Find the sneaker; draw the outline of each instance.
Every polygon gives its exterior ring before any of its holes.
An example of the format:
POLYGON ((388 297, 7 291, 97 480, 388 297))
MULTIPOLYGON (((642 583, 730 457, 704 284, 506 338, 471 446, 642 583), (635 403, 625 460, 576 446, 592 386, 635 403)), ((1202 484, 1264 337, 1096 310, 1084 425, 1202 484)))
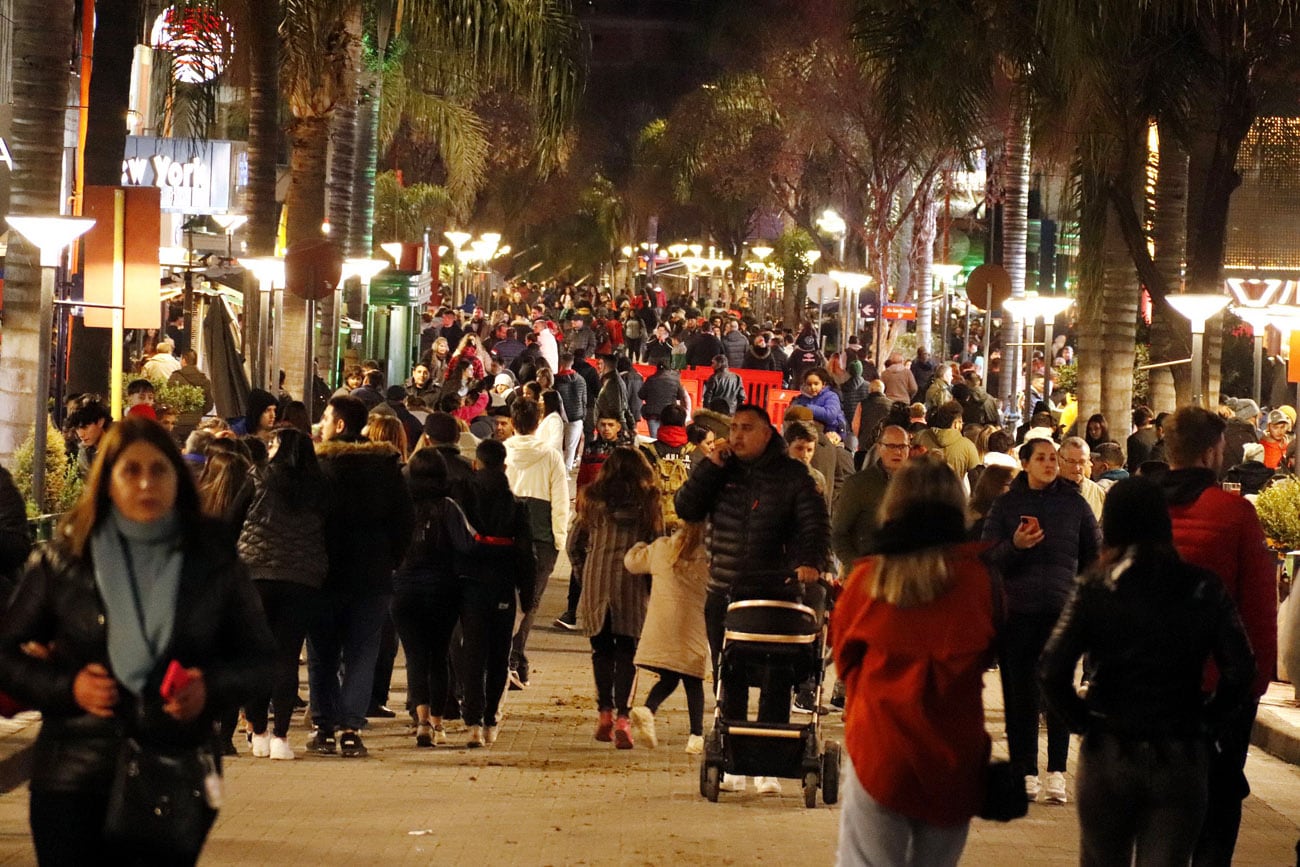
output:
POLYGON ((471 749, 485 747, 485 740, 483 734, 483 727, 478 725, 468 726, 468 740, 466 746, 471 749))
POLYGON ((719 785, 720 790, 726 792, 744 792, 747 786, 747 777, 743 775, 736 775, 723 773, 722 780, 719 785))
POLYGON ((1026 775, 1024 779, 1026 795, 1031 802, 1036 801, 1041 787, 1039 778, 1035 775, 1026 775))
POLYGON ((268 733, 258 734, 250 734, 249 740, 251 747, 251 753, 253 757, 264 758, 270 756, 270 736, 268 733))
POLYGON ((612 711, 608 710, 603 710, 599 712, 598 723, 595 733, 595 740, 602 742, 609 742, 613 740, 614 719, 612 711))
POLYGON ((484 727, 484 739, 487 746, 490 746, 494 745, 498 738, 499 732, 499 725, 490 725, 484 727))
POLYGON ((438 746, 447 745, 447 738, 445 728, 441 723, 432 727, 433 745, 438 746))
POLYGON ((415 735, 417 748, 430 748, 434 747, 433 731, 432 727, 427 724, 417 725, 415 735))
POLYGON ((345 731, 338 738, 339 751, 343 758, 360 758, 368 756, 368 751, 357 731, 345 731))
POLYGON ((702 754, 704 747, 704 739, 702 735, 689 734, 685 750, 686 754, 691 755, 697 755, 702 754))
POLYGON ((294 760, 296 757, 293 749, 286 738, 273 737, 270 741, 269 750, 269 758, 273 760, 294 760))
POLYGON ((333 731, 327 731, 317 728, 312 733, 306 744, 306 749, 317 754, 330 755, 336 753, 336 739, 333 731))
POLYGON ((1065 805, 1068 801, 1066 787, 1065 776, 1064 772, 1048 772, 1044 788, 1044 803, 1058 805, 1065 805))
POLYGON ((615 722, 614 733, 614 740, 616 749, 623 750, 633 749, 633 740, 631 731, 629 718, 625 716, 619 716, 615 722))
POLYGON ((755 786, 757 793, 762 795, 771 794, 780 794, 782 790, 781 782, 778 778, 772 777, 755 777, 755 786))
POLYGON ((576 631, 578 626, 575 613, 571 611, 566 611, 553 621, 553 625, 559 628, 569 631, 576 631))
POLYGON ((631 728, 637 740, 643 742, 645 746, 652 749, 657 746, 654 715, 645 705, 631 709, 630 716, 631 728))
POLYGON ((366 716, 370 718, 396 718, 397 713, 385 705, 380 704, 367 709, 366 716))
POLYGON ((508 676, 508 689, 513 691, 524 690, 529 684, 525 677, 521 675, 519 671, 515 669, 510 669, 508 676))

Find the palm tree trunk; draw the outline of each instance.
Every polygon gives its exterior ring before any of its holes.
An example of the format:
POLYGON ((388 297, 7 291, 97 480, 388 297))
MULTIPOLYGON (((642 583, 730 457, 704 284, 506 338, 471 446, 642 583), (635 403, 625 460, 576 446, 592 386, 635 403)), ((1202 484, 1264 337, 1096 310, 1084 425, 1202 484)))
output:
MULTIPOLYGON (((287 198, 287 239, 290 246, 299 240, 320 238, 325 214, 324 192, 326 179, 326 161, 329 139, 330 121, 328 117, 314 115, 294 119, 290 127, 291 146, 290 183, 287 198)), ((306 301, 286 292, 283 305, 284 315, 281 331, 274 337, 279 341, 281 366, 286 371, 286 381, 292 391, 299 388, 305 377, 304 362, 306 343, 306 301)))
POLYGON ((356 256, 370 256, 374 247, 375 181, 377 169, 377 148, 381 98, 382 78, 378 73, 368 70, 362 72, 357 111, 354 177, 352 184, 352 224, 348 233, 356 256))
POLYGON ((130 77, 135 45, 140 38, 141 3, 137 0, 97 0, 93 68, 91 79, 84 166, 86 183, 96 185, 119 185, 121 176, 126 130, 123 120, 129 107, 130 77))
POLYGON ((361 255, 352 234, 353 183, 356 142, 358 77, 361 73, 362 25, 360 4, 355 4, 348 12, 344 22, 344 28, 348 34, 347 60, 349 71, 345 78, 347 87, 335 107, 331 122, 330 139, 329 194, 328 214, 334 240, 346 256, 361 255))
MULTIPOLYGON (((250 252, 256 256, 270 255, 274 252, 278 227, 278 213, 276 190, 280 120, 279 99, 279 46, 278 30, 281 18, 281 0, 245 0, 250 67, 248 158, 250 176, 246 212, 249 219, 246 232, 250 252)), ((257 337, 256 329, 246 336, 246 345, 257 337)), ((247 322, 257 317, 246 317, 247 322)))
MULTIPOLYGON (((917 304, 917 344, 933 351, 935 332, 942 333, 942 328, 934 326, 933 267, 938 204, 930 193, 918 201, 913 221, 910 257, 910 276, 913 294, 917 304)), ((947 358, 947 350, 945 346, 937 358, 947 358)))
POLYGON ((1105 314, 1101 320, 1102 375, 1101 411, 1108 421, 1112 435, 1121 443, 1128 434, 1133 403, 1133 382, 1137 317, 1140 291, 1135 267, 1115 217, 1110 215, 1106 224, 1103 300, 1105 314))
MULTIPOLYGON (((72 0, 19 0, 13 8, 13 114, 10 142, 15 168, 11 175, 9 210, 13 214, 52 215, 60 213, 60 186, 66 106, 71 102, 68 87, 68 59, 72 43, 74 6, 72 0)), ((0 463, 10 464, 14 451, 33 428, 37 400, 47 398, 36 394, 39 365, 50 363, 50 334, 41 334, 40 315, 41 278, 38 251, 12 231, 6 261, 3 342, 0 347, 0 439, 0 463)))
MULTIPOLYGON (((1154 246, 1153 261, 1164 278, 1164 285, 1174 290, 1181 286, 1187 239, 1188 154, 1168 124, 1160 124, 1158 172, 1154 192, 1154 208, 1151 233, 1154 246)), ((1181 364, 1150 370, 1150 406, 1155 412, 1170 411, 1190 400, 1190 365, 1181 364)), ((1154 364, 1189 358, 1191 350, 1184 321, 1159 313, 1153 317, 1151 331, 1151 360, 1154 364)))
MULTIPOLYGON (((1012 295, 1016 297, 1024 296, 1026 286, 1026 250, 1028 226, 1028 205, 1030 181, 1030 134, 1027 95, 1018 86, 1013 96, 1006 140, 1005 169, 1006 183, 1003 200, 1003 266, 1009 275, 1012 295)), ((1000 396, 1005 406, 1012 398, 1012 388, 1022 364, 1020 347, 1010 347, 1003 350, 1002 375, 1000 379, 1000 396)), ((1004 316, 1002 332, 1004 343, 1009 335, 1019 343, 1022 332, 1017 320, 1004 316)), ((1033 407, 1025 407, 1025 413, 1031 412, 1033 407)))

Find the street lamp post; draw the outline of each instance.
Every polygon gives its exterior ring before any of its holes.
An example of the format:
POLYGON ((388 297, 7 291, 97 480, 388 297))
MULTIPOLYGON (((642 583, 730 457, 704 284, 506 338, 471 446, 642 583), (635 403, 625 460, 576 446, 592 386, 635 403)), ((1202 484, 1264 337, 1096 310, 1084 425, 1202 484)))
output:
POLYGON ((1262 388, 1262 363, 1266 328, 1274 318, 1267 309, 1258 307, 1238 306, 1232 308, 1232 312, 1251 327, 1253 338, 1252 395, 1258 404, 1263 405, 1262 388))
POLYGON ((1033 409, 1031 405, 1032 383, 1032 354, 1033 336, 1036 320, 1040 318, 1044 319, 1044 399, 1050 399, 1052 374, 1051 369, 1051 349, 1054 338, 1053 332, 1055 319, 1073 304, 1073 299, 1063 295, 1049 295, 1045 296, 1027 293, 1024 297, 1008 299, 1004 304, 1008 311, 1025 322, 1029 333, 1029 339, 1025 341, 1027 351, 1024 355, 1028 361, 1025 386, 1026 404, 1026 415, 1031 416, 1033 409))
POLYGON ((239 264, 251 273, 258 282, 259 290, 258 332, 259 338, 253 362, 253 387, 269 390, 278 386, 279 358, 279 340, 275 338, 274 331, 280 324, 278 312, 272 325, 272 312, 276 307, 276 286, 283 287, 285 276, 283 257, 266 256, 240 259, 239 264), (266 351, 270 348, 270 358, 266 351))
POLYGON ((453 254, 453 276, 451 290, 451 298, 452 306, 457 305, 457 297, 459 270, 461 251, 465 245, 472 237, 471 233, 460 231, 449 230, 444 232, 444 237, 451 242, 451 250, 453 254))
MULTIPOLYGON (((63 250, 92 227, 96 221, 92 219, 55 216, 48 217, 8 216, 6 220, 10 228, 24 237, 40 250, 41 278, 41 292, 39 309, 37 373, 35 386, 36 398, 32 472, 32 496, 39 511, 43 512, 45 505, 45 461, 48 420, 48 405, 50 386, 50 339, 53 328, 53 316, 55 281, 55 271, 59 265, 63 250)), ((120 380, 120 371, 113 371, 112 375, 120 380)))
POLYGON ((1204 405, 1202 364, 1203 360, 1205 327, 1207 320, 1222 310, 1230 300, 1226 295, 1214 293, 1183 293, 1167 295, 1167 300, 1172 308, 1190 321, 1192 335, 1192 381, 1193 403, 1198 406, 1204 405))
POLYGON ((932 277, 938 282, 943 298, 943 321, 941 330, 943 353, 943 358, 947 359, 949 355, 950 303, 950 288, 954 277, 963 270, 960 264, 931 264, 932 277))

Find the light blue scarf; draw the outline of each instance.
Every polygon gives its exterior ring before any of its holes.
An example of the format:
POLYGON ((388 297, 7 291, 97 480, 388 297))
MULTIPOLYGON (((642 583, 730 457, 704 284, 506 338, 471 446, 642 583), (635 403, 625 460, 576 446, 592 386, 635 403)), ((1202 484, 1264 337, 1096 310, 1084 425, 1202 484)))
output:
POLYGON ((115 507, 91 538, 91 550, 95 579, 106 609, 109 662, 115 678, 136 695, 141 694, 161 655, 166 652, 173 630, 183 556, 176 518, 173 514, 154 522, 142 523, 126 519, 115 507), (133 593, 132 575, 138 584, 133 593))

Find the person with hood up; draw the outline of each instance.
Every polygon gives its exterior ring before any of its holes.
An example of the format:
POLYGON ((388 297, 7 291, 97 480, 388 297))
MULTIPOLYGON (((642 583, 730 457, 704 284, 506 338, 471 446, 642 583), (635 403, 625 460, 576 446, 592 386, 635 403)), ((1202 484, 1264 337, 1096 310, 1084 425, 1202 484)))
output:
POLYGON ((1129 864, 1135 855, 1139 864, 1189 864, 1204 817, 1210 776, 1210 740, 1225 728, 1249 695, 1256 668, 1248 639, 1232 601, 1214 572, 1182 561, 1175 549, 1172 524, 1160 487, 1139 477, 1118 482, 1106 497, 1102 523, 1104 544, 1102 559, 1080 578, 1044 650, 1037 670, 1047 705, 1083 738, 1078 765, 1078 806, 1082 864, 1129 864), (1202 675, 1208 660, 1216 662, 1220 677, 1208 703, 1202 689, 1202 675), (1081 697, 1074 684, 1076 665, 1086 653, 1089 678, 1086 694, 1081 697))
POLYGON ((246 415, 231 424, 231 428, 238 436, 254 436, 265 441, 269 441, 274 431, 278 401, 274 395, 262 389, 252 389, 249 393, 246 415))
POLYGON ((701 400, 707 406, 715 400, 726 401, 728 414, 734 413, 736 407, 745 401, 745 386, 739 375, 729 370, 729 362, 726 355, 718 354, 711 361, 714 372, 704 383, 701 400))
POLYGON ((793 400, 793 405, 807 407, 812 413, 814 420, 819 423, 826 432, 842 437, 846 428, 845 418, 839 395, 833 386, 830 375, 823 367, 811 367, 804 372, 800 381, 801 393, 793 400))
POLYGON ((523 501, 529 512, 535 568, 533 604, 525 611, 512 645, 510 680, 515 689, 529 685, 530 667, 526 651, 528 638, 541 600, 560 551, 564 549, 568 533, 570 511, 567 473, 562 456, 535 435, 541 418, 537 402, 520 398, 511 405, 510 414, 515 434, 505 441, 507 454, 506 472, 513 494, 523 501))
MULTIPOLYGON (((818 349, 817 337, 810 324, 804 323, 785 364, 786 382, 796 387, 803 384, 806 372, 823 364, 823 358, 818 349)), ((829 373, 823 381, 829 381, 829 373)))
POLYGON ((1008 601, 1008 615, 1001 631, 999 653, 1010 760, 1017 773, 1024 777, 1027 795, 1033 800, 1042 792, 1047 804, 1067 803, 1066 773, 1070 731, 1062 718, 1050 711, 1047 716, 1048 758, 1045 786, 1038 775, 1038 744, 1040 693, 1035 674, 1036 663, 1074 586, 1075 577, 1096 560, 1099 546, 1097 520, 1076 487, 1060 478, 1056 444, 1040 438, 1023 444, 1019 451, 1023 472, 1013 481, 1010 490, 995 501, 985 523, 981 541, 994 543, 987 555, 991 564, 1002 573, 1008 601))
POLYGON ((997 401, 983 388, 983 380, 977 372, 971 371, 964 376, 964 388, 959 395, 958 384, 954 385, 953 396, 963 405, 963 420, 965 424, 1000 425, 1000 418, 997 401))
POLYGON ((752 345, 748 347, 741 365, 742 369, 773 371, 780 371, 784 365, 775 355, 769 345, 767 339, 760 333, 754 337, 752 345))

